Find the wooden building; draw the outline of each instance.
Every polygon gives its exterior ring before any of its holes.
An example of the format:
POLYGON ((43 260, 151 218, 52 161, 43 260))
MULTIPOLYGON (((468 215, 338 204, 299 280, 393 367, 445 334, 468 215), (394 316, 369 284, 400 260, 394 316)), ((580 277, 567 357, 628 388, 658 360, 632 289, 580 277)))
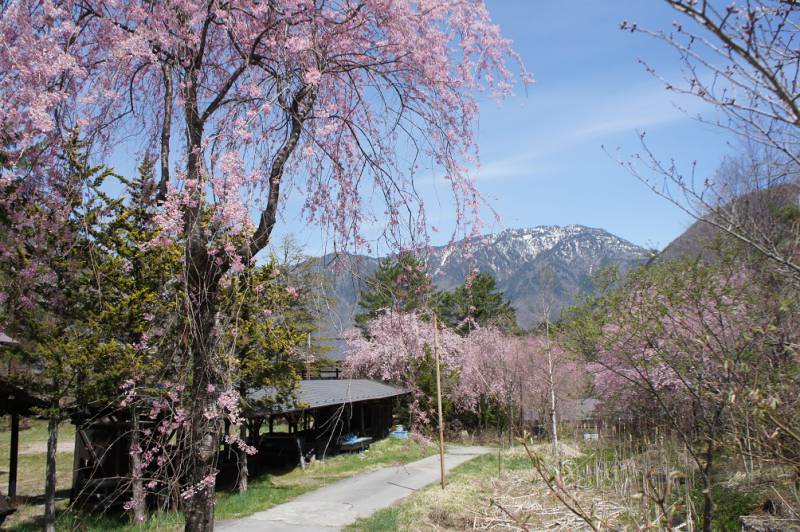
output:
MULTIPOLYGON (((46 402, 36 394, 29 390, 23 388, 19 385, 20 377, 20 370, 16 366, 14 356, 8 356, 7 364, 0 368, 0 416, 10 416, 10 434, 8 484, 6 495, 13 500, 16 496, 20 422, 20 417, 33 417, 36 410, 46 406, 46 402)), ((0 348, 13 351, 19 349, 19 343, 0 331, 0 348)))
MULTIPOLYGON (((556 407, 556 417, 559 425, 574 437, 586 440, 597 440, 604 421, 598 416, 600 404, 600 400, 593 398, 584 398, 582 399, 566 399, 558 401, 556 407)), ((523 421, 523 427, 536 437, 543 437, 551 432, 551 421, 548 405, 541 405, 540 410, 528 410, 524 412, 523 421)))
MULTIPOLYGON (((247 443, 257 448, 258 452, 248 459, 248 469, 253 475, 267 467, 294 466, 313 456, 319 458, 365 447, 373 441, 386 437, 392 428, 395 403, 406 395, 408 391, 381 382, 364 379, 312 379, 299 381, 292 400, 276 403, 274 389, 265 388, 254 391, 246 399, 243 414, 249 428, 247 443)), ((124 417, 113 414, 97 418, 72 419, 77 424, 72 493, 74 498, 105 505, 124 502, 129 478, 130 421, 124 417)), ((224 478, 236 474, 237 453, 228 444, 222 443, 218 457, 218 484, 225 484, 224 478)), ((153 424, 153 420, 140 419, 143 425, 153 424)))
POLYGON ((365 379, 313 379, 300 381, 294 399, 287 403, 274 404, 272 400, 275 391, 268 388, 258 390, 248 395, 248 401, 252 405, 246 414, 249 418, 263 421, 267 429, 266 433, 251 436, 261 455, 270 463, 286 462, 290 464, 297 464, 302 456, 307 457, 313 454, 318 459, 387 437, 392 428, 395 403, 409 393, 403 389, 377 381, 365 379), (361 445, 355 445, 354 437, 361 440, 361 445))
POLYGON ((8 486, 7 495, 11 498, 16 497, 17 464, 19 443, 20 417, 34 417, 36 408, 43 408, 47 405, 43 400, 0 376, 0 416, 10 416, 10 442, 8 486))
MULTIPOLYGON (((22 388, 19 384, 20 370, 15 362, 15 357, 9 354, 7 362, 0 367, 0 416, 10 416, 10 422, 9 463, 7 475, 7 490, 4 496, 0 491, 0 525, 8 514, 15 512, 15 501, 17 494, 17 485, 20 421, 22 417, 34 417, 37 409, 45 408, 46 403, 43 399, 31 391, 22 388)), ((13 353, 20 349, 19 343, 0 331, 0 349, 13 353)))

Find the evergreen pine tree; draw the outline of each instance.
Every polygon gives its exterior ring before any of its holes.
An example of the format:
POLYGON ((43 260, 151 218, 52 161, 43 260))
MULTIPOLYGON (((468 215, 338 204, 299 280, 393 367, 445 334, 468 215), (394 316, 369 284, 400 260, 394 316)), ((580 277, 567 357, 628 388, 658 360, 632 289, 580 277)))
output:
POLYGON ((451 292, 442 292, 437 299, 437 310, 442 322, 464 336, 477 326, 484 326, 491 325, 507 332, 516 331, 517 327, 515 310, 503 293, 497 290, 495 278, 490 274, 481 272, 451 292))
POLYGON ((382 260, 374 273, 366 282, 366 288, 361 292, 359 305, 364 311, 355 315, 355 323, 362 331, 366 329, 367 323, 384 312, 409 312, 423 309, 433 300, 435 295, 432 283, 423 261, 411 252, 404 252, 395 257, 388 257, 382 260))

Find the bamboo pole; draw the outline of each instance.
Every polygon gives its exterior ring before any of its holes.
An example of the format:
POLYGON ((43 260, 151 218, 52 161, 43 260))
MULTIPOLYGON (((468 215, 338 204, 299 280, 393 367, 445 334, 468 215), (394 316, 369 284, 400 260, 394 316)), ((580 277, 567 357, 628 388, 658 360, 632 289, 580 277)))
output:
POLYGON ((439 436, 440 470, 441 488, 445 489, 445 474, 444 451, 444 427, 441 394, 441 384, 438 329, 437 318, 435 311, 432 318, 434 333, 434 352, 436 371, 437 404, 438 412, 439 436))

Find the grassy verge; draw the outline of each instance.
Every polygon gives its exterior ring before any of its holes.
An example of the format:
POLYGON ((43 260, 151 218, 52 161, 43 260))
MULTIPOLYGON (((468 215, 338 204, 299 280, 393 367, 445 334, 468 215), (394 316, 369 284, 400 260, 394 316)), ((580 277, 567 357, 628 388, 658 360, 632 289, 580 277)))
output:
MULTIPOLYGON (((250 480, 248 491, 243 494, 220 492, 218 496, 215 512, 216 520, 222 520, 246 516, 288 501, 302 494, 338 480, 363 472, 393 465, 405 464, 435 453, 435 446, 424 448, 409 440, 386 439, 376 442, 366 453, 341 455, 312 463, 304 471, 298 468, 281 475, 266 475, 250 480)), ((104 530, 177 530, 183 527, 182 515, 174 513, 161 513, 152 515, 147 523, 136 527, 129 525, 125 515, 107 516, 75 513, 64 510, 59 517, 59 529, 104 530)), ((10 529, 18 531, 41 530, 37 515, 35 519, 31 515, 23 522, 10 523, 10 529)))
POLYGON ((493 453, 480 456, 453 469, 448 475, 446 488, 442 490, 437 483, 414 493, 394 506, 378 511, 370 517, 361 519, 345 530, 352 531, 372 532, 402 530, 462 530, 473 528, 473 511, 482 508, 487 508, 490 503, 494 480, 511 476, 516 477, 522 475, 530 479, 530 461, 521 449, 503 452, 498 460, 498 453, 493 453))
MULTIPOLYGON (((414 493, 394 506, 382 510, 351 525, 347 530, 369 532, 401 530, 408 531, 457 531, 471 529, 588 530, 587 524, 578 516, 568 510, 543 481, 521 448, 502 454, 502 473, 498 472, 498 454, 485 455, 455 468, 444 491, 434 484, 414 493)), ((645 523, 657 523, 664 518, 650 493, 669 493, 667 519, 682 526, 689 507, 699 513, 702 505, 702 492, 691 463, 678 449, 666 444, 621 448, 612 441, 609 445, 567 441, 560 452, 563 493, 573 506, 602 529, 638 529, 645 523), (685 475, 672 476, 671 471, 687 471, 685 475), (670 482, 670 491, 666 491, 666 482, 670 482)), ((716 530, 739 530, 741 515, 757 514, 766 500, 791 500, 777 493, 765 493, 765 486, 780 487, 782 482, 774 470, 768 469, 748 478, 735 469, 736 462, 730 458, 717 473, 713 494, 715 505, 712 528, 716 530)), ((547 472, 553 471, 556 466, 547 444, 535 443, 531 449, 545 461, 547 472)), ((694 524, 698 527, 699 519, 695 513, 694 524)))

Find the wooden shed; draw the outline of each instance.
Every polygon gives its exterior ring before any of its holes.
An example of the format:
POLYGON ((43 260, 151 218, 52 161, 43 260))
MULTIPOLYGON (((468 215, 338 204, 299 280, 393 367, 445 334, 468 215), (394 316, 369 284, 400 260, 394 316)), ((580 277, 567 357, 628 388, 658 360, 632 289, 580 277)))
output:
MULTIPOLYGON (((603 420, 598 416, 600 401, 595 398, 584 398, 582 399, 565 399, 557 402, 556 415, 559 424, 570 431, 576 437, 586 440, 598 440, 603 420)), ((523 423, 526 429, 536 436, 541 437, 550 432, 550 414, 546 404, 541 410, 526 410, 523 417, 523 423)))
POLYGON ((252 444, 256 444, 265 459, 273 463, 283 460, 291 464, 299 463, 301 456, 313 455, 320 458, 353 448, 363 447, 375 440, 385 438, 392 429, 395 403, 406 395, 408 391, 389 384, 367 379, 312 379, 300 381, 293 400, 285 403, 273 403, 274 389, 266 388, 255 391, 248 395, 248 401, 253 405, 246 415, 250 418, 262 420, 267 426, 267 432, 262 435, 256 435, 252 444))
MULTIPOLYGON (((258 453, 248 459, 249 471, 255 473, 267 466, 294 466, 313 455, 319 458, 348 450, 347 435, 353 435, 358 442, 353 448, 365 447, 375 440, 386 437, 391 430, 395 402, 409 392, 394 386, 366 379, 311 379, 299 381, 292 400, 276 403, 276 389, 262 388, 248 395, 243 415, 250 429, 247 444, 257 447, 258 453)), ((130 420, 122 413, 72 419, 77 424, 72 494, 74 499, 106 505, 125 502, 129 478, 130 420)), ((220 480, 235 472, 237 456, 229 444, 222 442, 217 463, 220 480)), ((144 426, 155 422, 142 417, 139 422, 144 426)))

